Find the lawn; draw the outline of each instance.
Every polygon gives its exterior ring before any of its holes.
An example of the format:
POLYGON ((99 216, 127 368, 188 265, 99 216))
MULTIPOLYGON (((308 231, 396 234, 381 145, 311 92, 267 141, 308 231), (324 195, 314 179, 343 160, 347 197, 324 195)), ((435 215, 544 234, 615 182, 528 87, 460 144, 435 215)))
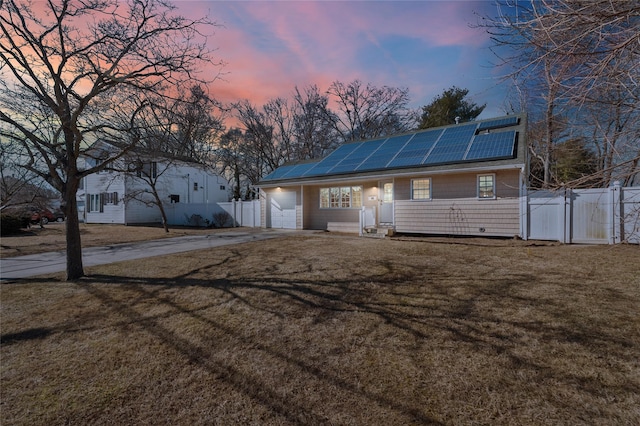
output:
POLYGON ((59 275, 0 285, 2 338, 0 422, 4 425, 102 424, 254 424, 259 425, 312 424, 357 425, 460 424, 523 425, 640 424, 640 250, 638 246, 577 246, 483 239, 368 239, 332 234, 313 234, 244 244, 86 269, 89 276, 75 283, 64 282, 59 275))

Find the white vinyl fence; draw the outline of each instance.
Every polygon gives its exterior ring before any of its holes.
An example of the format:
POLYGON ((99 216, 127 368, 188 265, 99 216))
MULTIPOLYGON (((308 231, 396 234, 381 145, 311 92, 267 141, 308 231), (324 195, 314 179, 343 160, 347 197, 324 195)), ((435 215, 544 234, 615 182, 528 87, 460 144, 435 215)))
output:
POLYGON ((234 201, 229 202, 207 203, 176 203, 165 205, 165 211, 167 215, 167 220, 169 225, 178 226, 188 226, 205 227, 209 226, 220 227, 234 227, 238 226, 253 227, 260 227, 260 203, 258 200, 252 201, 234 201))
POLYGON ((613 244, 624 242, 640 244, 640 187, 624 188, 617 183, 609 188, 564 190, 560 191, 534 191, 529 193, 528 206, 528 239, 555 240, 567 243, 580 243, 613 244))

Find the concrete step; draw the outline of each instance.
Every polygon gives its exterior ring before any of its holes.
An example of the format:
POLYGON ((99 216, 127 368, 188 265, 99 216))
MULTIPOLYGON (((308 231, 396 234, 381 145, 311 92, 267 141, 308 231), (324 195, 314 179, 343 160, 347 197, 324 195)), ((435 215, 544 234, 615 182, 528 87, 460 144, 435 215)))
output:
POLYGON ((363 236, 367 237, 376 238, 384 238, 387 236, 392 236, 395 232, 393 228, 386 228, 370 227, 364 229, 363 236))

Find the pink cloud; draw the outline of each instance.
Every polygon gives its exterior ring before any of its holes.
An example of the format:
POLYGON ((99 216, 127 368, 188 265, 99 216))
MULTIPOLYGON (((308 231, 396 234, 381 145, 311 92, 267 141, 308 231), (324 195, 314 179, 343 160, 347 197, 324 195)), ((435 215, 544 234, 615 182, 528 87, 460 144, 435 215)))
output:
MULTIPOLYGON (((435 81, 442 81, 459 71, 438 68, 437 58, 415 58, 413 63, 395 63, 394 54, 383 42, 392 37, 405 37, 416 40, 427 48, 458 47, 464 46, 472 51, 487 43, 487 36, 478 30, 469 27, 469 23, 474 22, 473 5, 467 2, 439 1, 324 2, 318 1, 288 2, 268 1, 180 1, 175 3, 181 13, 188 15, 209 11, 210 18, 223 25, 209 43, 218 49, 216 54, 227 63, 224 77, 211 86, 212 93, 225 103, 246 98, 259 106, 272 97, 288 97, 296 85, 302 87, 314 83, 323 91, 335 80, 348 82, 356 78, 379 85, 408 86, 413 94, 414 88, 424 97, 435 81), (364 67, 359 56, 363 51, 376 52, 379 56, 378 62, 364 67), (388 74, 390 68, 396 70, 392 76, 388 74)), ((446 87, 440 87, 433 96, 446 87)), ((454 82, 461 86, 465 82, 454 82)), ((462 57, 461 62, 470 60, 462 57)))

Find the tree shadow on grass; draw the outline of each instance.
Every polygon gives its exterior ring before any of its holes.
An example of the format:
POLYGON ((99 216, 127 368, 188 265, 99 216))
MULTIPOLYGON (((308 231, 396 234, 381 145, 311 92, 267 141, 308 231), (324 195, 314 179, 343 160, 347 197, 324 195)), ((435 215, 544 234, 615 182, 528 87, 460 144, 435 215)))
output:
MULTIPOLYGON (((365 314, 401 333, 412 336, 411 341, 426 345, 443 343, 432 335, 445 333, 452 344, 470 346, 474 352, 486 355, 489 359, 506 358, 505 367, 526 372, 533 382, 523 383, 523 387, 547 386, 548 381, 558 381, 577 391, 577 395, 546 402, 577 418, 598 418, 602 407, 585 405, 580 399, 588 395, 594 401, 610 395, 631 398, 638 393, 638 383, 631 379, 616 383, 606 382, 596 375, 590 377, 563 370, 548 360, 527 354, 528 338, 552 348, 559 344, 574 348, 579 354, 633 364, 633 341, 619 334, 608 332, 604 323, 582 321, 582 317, 574 317, 566 300, 526 295, 520 289, 539 285, 540 278, 524 272, 498 278, 488 275, 454 280, 436 267, 421 272, 408 265, 384 265, 388 273, 377 276, 358 276, 348 279, 303 279, 293 274, 275 274, 273 267, 268 272, 227 278, 205 279, 207 269, 226 263, 224 259, 171 278, 151 278, 93 274, 78 282, 78 286, 123 318, 116 326, 137 325, 194 364, 198 365, 275 414, 294 423, 330 424, 319 407, 306 407, 303 402, 295 403, 278 391, 277 380, 268 382, 214 357, 215 349, 203 342, 195 342, 166 327, 162 322, 174 316, 185 315, 203 325, 233 338, 243 347, 262 352, 312 381, 318 381, 364 400, 367 404, 387 407, 413 423, 440 424, 430 413, 433 409, 406 402, 395 395, 369 388, 272 344, 244 335, 206 312, 229 301, 239 302, 252 311, 287 320, 293 312, 302 312, 319 320, 337 314, 365 314), (189 287, 214 290, 217 298, 191 306, 165 291, 189 287), (502 307, 533 310, 536 315, 510 318, 498 312, 502 307), (150 302, 168 308, 157 314, 142 314, 136 305, 142 302, 150 302), (135 297, 119 298, 113 294, 116 288, 129 289, 135 297), (279 301, 275 306, 266 301, 279 301), (415 285, 417 275, 421 285, 415 285)), ((47 331, 66 328, 67 333, 73 324, 65 324, 47 331)))
POLYGON ((350 393, 357 394, 373 403, 388 407, 421 424, 442 424, 419 409, 402 403, 391 396, 364 390, 359 386, 343 379, 328 371, 307 363, 271 346, 263 344, 258 341, 240 336, 233 328, 200 313, 213 306, 209 304, 192 309, 159 294, 153 288, 158 285, 163 288, 196 286, 216 289, 239 301, 249 307, 282 317, 282 313, 259 305, 240 295, 236 290, 245 289, 272 292, 279 296, 286 296, 292 301, 305 304, 310 308, 317 309, 344 310, 348 308, 335 306, 339 301, 338 297, 295 283, 284 284, 280 281, 276 284, 243 282, 236 282, 227 279, 209 280, 182 278, 178 281, 171 279, 146 279, 101 275, 92 275, 80 286, 107 306, 137 324, 194 363, 206 369, 237 390, 286 419, 295 423, 308 424, 327 424, 331 422, 321 414, 310 411, 309 407, 296 406, 293 402, 276 391, 277 382, 267 383, 257 377, 251 377, 229 364, 225 365, 219 361, 213 362, 209 348, 195 344, 161 325, 158 317, 143 316, 127 304, 110 296, 103 286, 117 284, 138 291, 143 298, 155 298, 158 302, 173 309, 171 315, 186 314, 212 328, 220 331, 239 340, 242 344, 264 353, 289 365, 295 370, 330 384, 350 393), (326 304, 308 299, 303 294, 325 299, 326 304))

